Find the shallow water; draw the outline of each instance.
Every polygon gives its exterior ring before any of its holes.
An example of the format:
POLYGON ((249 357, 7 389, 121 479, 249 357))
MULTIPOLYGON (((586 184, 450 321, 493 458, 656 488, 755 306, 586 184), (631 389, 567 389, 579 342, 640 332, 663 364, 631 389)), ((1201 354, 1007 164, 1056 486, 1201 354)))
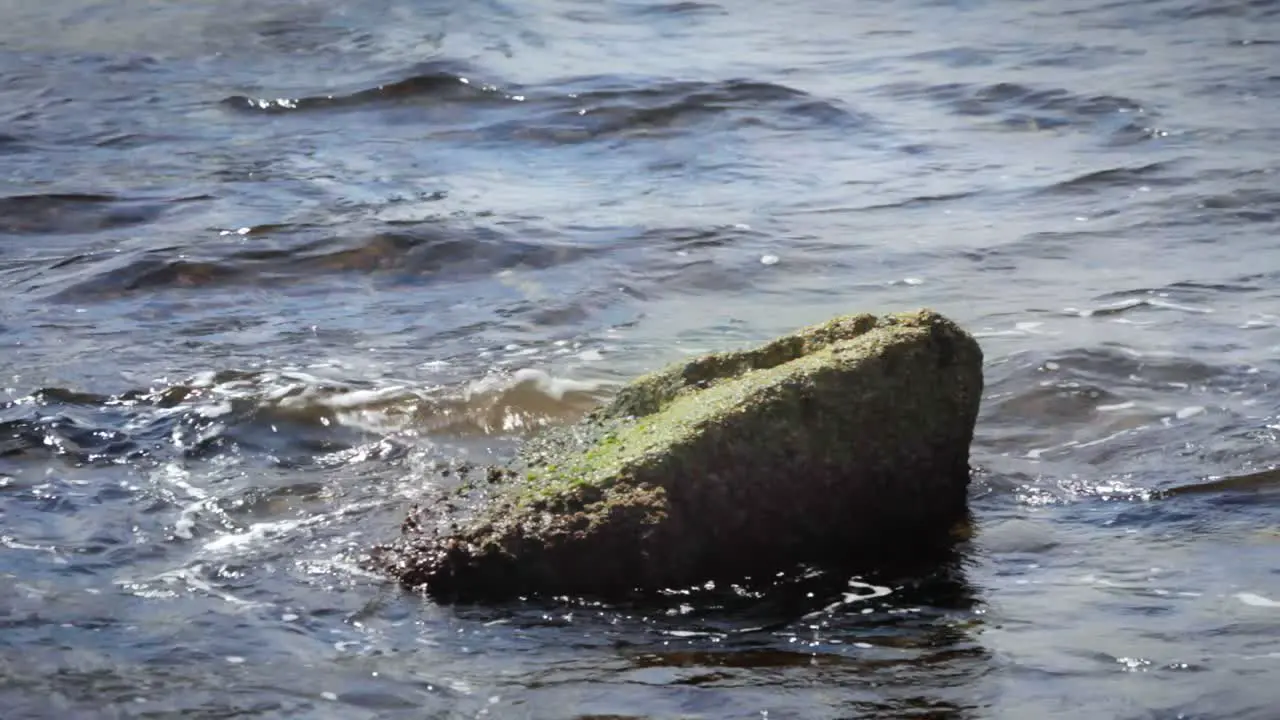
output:
POLYGON ((1214 482, 1280 464, 1280 221, 1280 5, 1272 1, 830 3, 488 2, 0 2, 0 628, 0 701, 5 717, 185 717, 1275 718, 1280 696, 1280 481, 1214 482), (912 576, 782 576, 773 591, 689 590, 655 606, 606 605, 567 598, 494 607, 438 606, 359 570, 361 552, 391 534, 440 461, 504 457, 525 432, 578 417, 630 376, 691 353, 742 345, 847 311, 920 307, 942 310, 979 334, 987 356, 987 391, 974 449, 973 534, 942 567, 912 576))

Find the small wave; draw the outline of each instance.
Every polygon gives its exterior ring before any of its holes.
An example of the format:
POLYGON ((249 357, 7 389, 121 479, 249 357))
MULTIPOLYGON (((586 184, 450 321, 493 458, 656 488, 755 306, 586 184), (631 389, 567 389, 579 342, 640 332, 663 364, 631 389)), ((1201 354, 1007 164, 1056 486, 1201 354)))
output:
POLYGON ((988 48, 972 46, 957 46, 915 53, 906 56, 902 60, 911 61, 919 61, 937 64, 952 68, 984 67, 994 64, 1000 52, 992 48, 988 48))
POLYGON ((659 2, 638 7, 632 12, 639 17, 659 16, 673 16, 682 19, 692 16, 711 15, 728 15, 728 10, 721 5, 712 3, 682 1, 680 2, 659 2))
POLYGON ((137 225, 152 221, 164 213, 166 202, 143 202, 106 194, 76 193, 59 194, 55 193, 0 197, 0 233, 28 235, 87 233, 108 229, 137 225))
MULTIPOLYGON (((383 276, 411 283, 445 274, 452 280, 492 274, 514 268, 543 269, 573 262, 594 252, 587 248, 535 241, 486 227, 461 228, 426 223, 414 228, 404 227, 352 237, 334 237, 310 240, 318 231, 312 227, 280 225, 239 230, 236 237, 269 235, 277 239, 276 245, 262 239, 253 244, 232 246, 222 257, 201 259, 188 257, 195 249, 176 247, 129 255, 76 256, 73 263, 61 259, 49 269, 76 268, 50 277, 55 282, 64 276, 74 282, 52 294, 53 299, 65 302, 122 297, 144 292, 311 282, 324 275, 352 273, 383 276), (287 242, 295 234, 301 238, 287 242)), ((219 247, 198 249, 207 254, 219 247)))
POLYGON ((20 137, 11 134, 0 132, 0 154, 8 154, 24 152, 28 149, 20 137))
POLYGON ((112 400, 108 397, 56 388, 39 390, 28 397, 0 404, 0 456, 12 459, 63 456, 77 463, 88 464, 102 461, 121 462, 137 459, 143 452, 137 440, 119 427, 124 418, 108 409, 112 400), (111 417, 97 418, 97 414, 111 417))
POLYGON ((1084 501, 1118 502, 1123 503, 1144 503, 1158 497, 1157 491, 1133 483, 1124 478, 1093 478, 1086 480, 1075 477, 1060 479, 1039 477, 1019 483, 1007 483, 1006 491, 1021 504, 1034 507, 1061 505, 1084 501))
POLYGON ((1252 223, 1274 223, 1280 216, 1280 191, 1269 189, 1240 189, 1233 192, 1200 197, 1197 204, 1198 208, 1212 213, 1212 222, 1216 224, 1223 221, 1242 221, 1252 223))
POLYGON ((852 212, 862 212, 927 208, 931 208, 935 206, 973 198, 981 194, 977 191, 962 191, 958 192, 932 195, 910 196, 890 202, 862 206, 853 208, 852 212))
POLYGON ((654 245, 663 245, 679 250, 696 250, 737 246, 754 242, 761 242, 767 240, 767 235, 746 225, 719 225, 709 226, 654 228, 647 229, 637 235, 631 242, 640 247, 650 247, 654 245))
POLYGON ((424 225, 416 229, 399 229, 367 236, 343 247, 334 248, 332 242, 315 245, 295 255, 289 264, 301 270, 386 272, 391 271, 410 276, 429 275, 447 270, 452 278, 477 274, 486 274, 517 267, 542 269, 577 260, 591 252, 584 248, 518 239, 504 232, 486 228, 454 230, 437 226, 424 225))
POLYGON ((244 449, 304 461, 318 454, 358 444, 363 434, 338 422, 340 418, 320 402, 304 407, 290 399, 300 392, 287 375, 224 373, 208 383, 196 377, 187 383, 111 396, 99 396, 58 389, 45 389, 9 404, 1 413, 0 429, 6 438, 2 453, 12 458, 57 456, 76 464, 147 463, 174 457, 194 458, 244 449))
POLYGON ((1159 231, 1163 234, 1174 228, 1201 229, 1212 228, 1200 242, 1220 242, 1223 229, 1232 226, 1273 225, 1280 217, 1280 193, 1268 187, 1258 187, 1259 179, 1251 176, 1257 171, 1224 173, 1202 173, 1199 178, 1201 184, 1210 177, 1238 186, 1225 192, 1207 193, 1187 192, 1163 193, 1161 197, 1148 199, 1147 205, 1155 210, 1151 217, 1120 231, 1159 231), (1246 182, 1256 186, 1244 186, 1246 182))
POLYGON ((536 137, 537 132, 548 133, 546 138, 559 141, 607 138, 644 139, 682 133, 691 125, 716 120, 718 129, 733 129, 756 126, 772 129, 793 130, 817 128, 854 128, 866 125, 867 117, 852 112, 833 101, 815 97, 803 91, 778 84, 740 79, 721 81, 660 81, 593 77, 577 79, 561 86, 562 93, 540 103, 546 110, 530 126, 546 129, 532 133, 527 129, 522 137, 536 137))
POLYGON ((223 101, 227 107, 250 113, 288 113, 413 104, 424 105, 469 105, 495 114, 473 115, 424 116, 421 120, 440 120, 435 132, 439 138, 460 134, 468 139, 525 141, 558 145, 609 138, 639 139, 671 136, 699 123, 716 121, 718 130, 757 127, 786 130, 821 128, 858 128, 866 125, 869 118, 843 107, 841 103, 778 84, 744 79, 713 81, 679 81, 608 76, 578 77, 535 89, 477 82, 458 72, 435 69, 400 80, 345 94, 276 98, 230 97, 223 101))
POLYGON ((520 94, 507 92, 493 85, 473 80, 465 74, 446 68, 430 67, 408 77, 348 93, 292 97, 265 98, 236 95, 223 99, 223 105, 237 111, 270 114, 356 108, 393 104, 434 103, 488 103, 513 101, 521 98, 520 94))
POLYGON ((1071 307, 1063 309, 1066 314, 1083 317, 1115 316, 1125 314, 1133 310, 1148 309, 1168 310, 1177 312, 1193 314, 1208 314, 1213 312, 1212 308, 1177 303, 1157 296, 1151 297, 1129 297, 1119 301, 1082 309, 1071 307))
POLYGON ((62 295, 63 299, 93 297, 106 297, 127 295, 138 291, 171 288, 191 288, 227 285, 245 276, 244 270, 215 262, 167 258, 159 253, 149 253, 118 267, 94 273, 90 280, 75 285, 62 295))
POLYGON ((1256 440, 1274 410, 1247 399, 1260 396, 1276 378, 1262 368, 1243 364, 1211 363, 1172 353, 1139 352, 1119 345, 1066 351, 1046 356, 1031 354, 1010 358, 988 368, 988 395, 980 418, 975 448, 990 463, 1005 470, 1033 467, 1045 473, 1061 460, 1074 469, 1083 466, 1109 467, 1142 475, 1126 482, 1151 491, 1168 486, 1179 475, 1202 475, 1209 469, 1231 472, 1247 461, 1262 461, 1270 451, 1256 440), (1143 475, 1158 466, 1158 476, 1143 475), (1181 457, 1186 465, 1179 470, 1176 459, 1181 457))
POLYGON ((602 402, 604 383, 554 376, 538 369, 498 373, 451 388, 417 388, 323 378, 301 371, 225 371, 197 376, 177 384, 107 396, 50 387, 0 406, 0 456, 12 461, 58 457, 78 465, 144 464, 227 455, 249 455, 267 459, 273 464, 293 466, 329 465, 337 457, 373 442, 391 442, 393 446, 377 451, 384 461, 421 435, 457 437, 518 435, 545 426, 574 420, 602 402))
POLYGON ((1280 492, 1280 468, 1272 468, 1243 474, 1209 478, 1203 481, 1181 484, 1166 491, 1166 495, 1233 494, 1274 493, 1280 492))
POLYGON ((1174 312, 1187 314, 1204 315, 1214 314, 1223 293, 1244 294, 1257 292, 1269 286, 1259 277, 1246 277, 1227 282, 1211 283, 1181 281, 1158 287, 1135 288, 1103 293, 1094 297, 1091 303, 1083 307, 1067 307, 1062 310, 1067 315, 1083 317, 1100 317, 1131 314, 1140 311, 1174 312))
POLYGON ((1245 0, 1241 2, 1203 4, 1196 2, 1189 3, 1179 6, 1162 9, 1158 14, 1175 21, 1181 22, 1205 18, 1225 17, 1245 21, 1249 20, 1262 23, 1280 15, 1280 7, 1272 0, 1245 0))
POLYGON ((523 435, 543 427, 571 422, 601 403, 606 385, 595 381, 585 381, 553 376, 541 370, 523 369, 510 373, 498 373, 467 383, 460 391, 424 398, 415 415, 415 425, 431 434, 452 436, 493 435, 523 435))
POLYGON ((1022 84, 1005 82, 987 85, 952 83, 933 85, 914 82, 903 82, 882 86, 878 91, 896 98, 909 99, 921 98, 944 105, 958 116, 997 118, 999 126, 1012 130, 1052 130, 1074 128, 1098 130, 1113 144, 1127 144, 1144 140, 1162 133, 1154 124, 1157 119, 1141 102, 1127 97, 1108 95, 1082 95, 1063 88, 1038 88, 1022 84))
POLYGON ((1172 163, 1157 162, 1133 167, 1112 168, 1085 173, 1055 183, 1042 191, 1049 194, 1062 193, 1070 194, 1089 193, 1115 188, 1170 187, 1187 184, 1191 180, 1184 177, 1169 177, 1167 173, 1172 163))

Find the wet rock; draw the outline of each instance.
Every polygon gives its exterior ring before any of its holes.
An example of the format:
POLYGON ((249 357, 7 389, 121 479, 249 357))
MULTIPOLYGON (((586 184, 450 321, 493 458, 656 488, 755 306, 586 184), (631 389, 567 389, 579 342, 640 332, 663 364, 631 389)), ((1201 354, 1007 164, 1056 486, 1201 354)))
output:
POLYGON ((398 539, 378 550, 378 563, 405 584, 450 599, 499 598, 533 594, 618 595, 771 574, 803 563, 880 564, 907 557, 943 538, 965 514, 969 451, 982 388, 982 353, 974 338, 932 310, 907 314, 843 316, 750 350, 703 356, 638 379, 579 424, 546 432, 528 443, 509 467, 473 470, 456 491, 414 508, 398 539))

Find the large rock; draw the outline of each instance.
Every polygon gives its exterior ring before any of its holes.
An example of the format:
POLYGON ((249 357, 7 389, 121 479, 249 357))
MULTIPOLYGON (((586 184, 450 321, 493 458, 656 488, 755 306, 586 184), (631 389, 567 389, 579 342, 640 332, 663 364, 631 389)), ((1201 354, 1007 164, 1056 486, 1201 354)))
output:
POLYGON ((965 514, 969 451, 982 389, 982 353, 974 338, 932 310, 909 314, 843 316, 750 350, 704 356, 638 379, 578 425, 551 431, 528 443, 512 465, 467 479, 456 492, 414 509, 397 540, 379 550, 379 563, 405 584, 445 598, 496 598, 533 594, 615 595, 755 576, 760 578, 802 563, 876 564, 902 558, 946 535, 965 514))

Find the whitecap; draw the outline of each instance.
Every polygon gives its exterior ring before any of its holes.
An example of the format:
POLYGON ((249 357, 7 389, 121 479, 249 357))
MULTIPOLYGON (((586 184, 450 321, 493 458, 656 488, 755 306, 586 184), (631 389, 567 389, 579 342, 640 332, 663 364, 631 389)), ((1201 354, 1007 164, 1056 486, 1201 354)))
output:
POLYGON ((1236 598, 1247 605, 1255 607, 1280 608, 1280 601, 1274 600, 1255 593, 1245 592, 1235 593, 1236 598))

